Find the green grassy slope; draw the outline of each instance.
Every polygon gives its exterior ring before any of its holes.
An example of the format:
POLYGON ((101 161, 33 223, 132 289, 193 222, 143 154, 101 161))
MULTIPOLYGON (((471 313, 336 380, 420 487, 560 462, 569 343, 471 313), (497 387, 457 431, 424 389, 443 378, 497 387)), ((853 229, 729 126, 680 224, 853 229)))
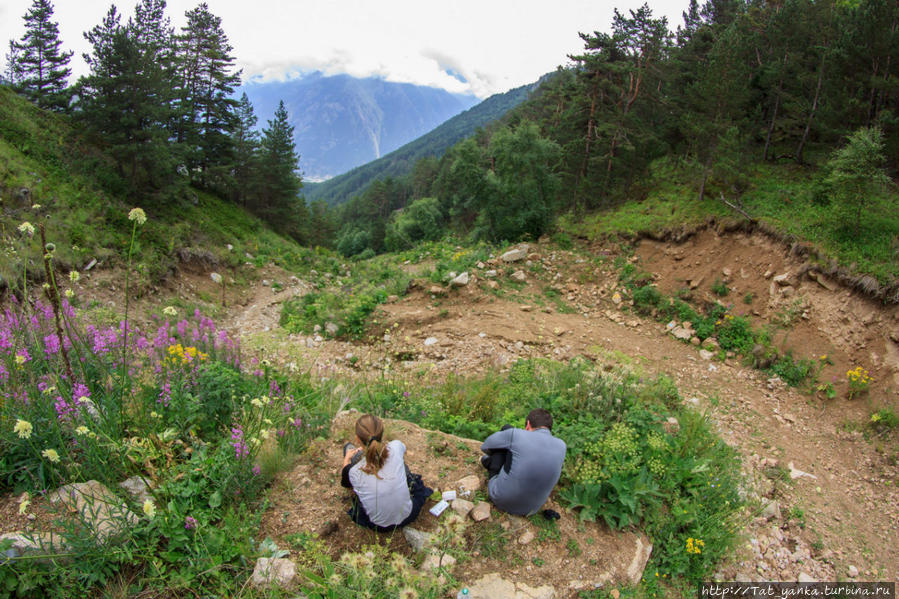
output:
MULTIPOLYGON (((114 191, 115 167, 100 151, 85 144, 66 117, 39 110, 6 88, 0 87, 0 171, 0 201, 3 209, 0 218, 0 235, 7 237, 19 236, 18 227, 24 221, 45 225, 47 241, 56 244, 56 261, 62 269, 81 268, 95 259, 106 264, 120 264, 127 255, 131 237, 131 224, 127 219, 128 211, 137 205, 114 191)), ((309 251, 274 233, 259 220, 238 207, 209 194, 189 189, 178 198, 171 198, 157 205, 141 205, 149 218, 139 237, 134 254, 138 269, 149 281, 162 276, 177 264, 179 250, 192 249, 216 263, 236 265, 246 260, 245 253, 250 253, 256 261, 273 262, 299 270, 309 251)), ((8 281, 20 278, 24 269, 23 257, 5 250, 0 256, 0 277, 8 281)), ((37 234, 31 244, 29 273, 41 276, 34 259, 40 257, 37 234)))

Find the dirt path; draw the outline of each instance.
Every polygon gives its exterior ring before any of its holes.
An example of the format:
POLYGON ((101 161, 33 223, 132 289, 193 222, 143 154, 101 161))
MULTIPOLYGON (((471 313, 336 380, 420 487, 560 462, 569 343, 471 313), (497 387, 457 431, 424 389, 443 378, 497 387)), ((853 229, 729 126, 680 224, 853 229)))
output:
POLYGON ((524 288, 514 292, 493 292, 479 271, 469 285, 444 296, 427 293, 427 282, 396 302, 382 305, 372 343, 324 340, 278 332, 260 336, 258 332, 277 323, 278 300, 265 288, 227 321, 244 334, 255 332, 252 343, 283 364, 298 364, 320 375, 381 376, 386 368, 394 372, 473 373, 509 364, 522 356, 569 359, 580 354, 598 362, 629 362, 651 373, 665 373, 674 378, 684 400, 711 414, 724 438, 743 453, 746 475, 756 480, 760 504, 776 499, 778 514, 761 515, 746 525, 746 547, 722 571, 725 578, 797 579, 800 574, 824 580, 848 577, 856 569, 861 580, 899 580, 899 473, 895 443, 865 439, 860 431, 874 410, 886 406, 897 412, 899 379, 899 314, 896 307, 884 308, 829 283, 802 276, 802 264, 791 260, 782 248, 766 239, 737 234, 722 239, 709 231, 680 246, 645 242, 633 260, 655 275, 658 286, 668 294, 689 289, 696 299, 715 300, 710 287, 719 279, 727 285, 733 312, 743 311, 758 322, 787 318, 776 339, 803 356, 829 355, 832 362, 821 373, 822 382, 834 378, 838 397, 833 400, 802 394, 732 359, 721 362, 702 359, 697 348, 671 338, 663 324, 637 317, 627 310, 628 301, 608 260, 602 263, 548 247, 537 247, 524 288), (849 402, 845 397, 845 371, 860 364, 869 369, 876 382, 867 396, 849 402), (784 273, 789 284, 774 283, 774 278, 784 273), (790 465, 803 475, 789 479, 790 465))

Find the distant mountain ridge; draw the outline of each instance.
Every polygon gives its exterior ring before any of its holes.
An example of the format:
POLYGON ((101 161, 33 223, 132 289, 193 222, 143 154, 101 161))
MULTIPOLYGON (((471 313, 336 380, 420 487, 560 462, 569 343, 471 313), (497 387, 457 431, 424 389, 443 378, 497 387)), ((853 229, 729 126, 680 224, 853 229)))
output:
POLYGON ((324 182, 304 185, 303 193, 308 201, 323 200, 331 206, 345 202, 375 180, 387 177, 400 177, 409 173, 419 159, 426 157, 439 157, 449 148, 474 133, 478 128, 498 119, 525 100, 543 79, 539 81, 491 96, 475 106, 451 118, 434 129, 384 156, 324 182))
POLYGON ((261 127, 271 118, 280 100, 284 101, 291 125, 295 126, 295 140, 300 159, 300 168, 306 180, 324 180, 381 157, 425 133, 478 102, 475 96, 453 94, 441 89, 391 82, 373 77, 362 79, 346 75, 326 76, 318 71, 296 79, 280 82, 248 82, 242 87, 253 104, 261 127))

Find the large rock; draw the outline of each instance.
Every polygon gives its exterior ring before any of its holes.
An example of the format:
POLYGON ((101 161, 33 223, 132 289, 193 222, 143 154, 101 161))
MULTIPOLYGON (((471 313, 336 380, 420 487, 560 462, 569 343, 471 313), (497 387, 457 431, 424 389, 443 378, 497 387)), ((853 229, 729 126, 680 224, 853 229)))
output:
POLYGON ((65 551, 64 542, 60 535, 55 535, 52 533, 27 533, 16 532, 0 534, 0 545, 5 541, 12 540, 12 546, 4 553, 5 557, 12 558, 38 556, 48 554, 57 554, 65 551))
POLYGON ((515 262, 525 259, 527 256, 527 249, 516 248, 506 252, 500 256, 501 260, 508 263, 515 262))
POLYGON ((258 588, 267 588, 276 587, 284 589, 291 588, 296 582, 296 566, 292 561, 286 558, 259 558, 254 569, 251 579, 251 586, 258 588))
POLYGON ((676 326, 669 331, 674 337, 680 340, 689 340, 694 336, 692 331, 681 326, 676 326))
POLYGON ((644 543, 640 536, 636 537, 635 551, 632 559, 627 569, 627 576, 631 583, 635 585, 639 584, 646 566, 651 555, 652 549, 652 544, 648 542, 644 543))
POLYGON ((468 587, 470 599, 555 599, 557 596, 554 588, 548 584, 535 588, 523 582, 518 581, 514 582, 503 578, 497 573, 490 573, 477 580, 468 587))
POLYGON ((470 277, 468 272, 464 272, 453 278, 449 283, 451 287, 463 287, 469 284, 470 277))
POLYGON ((103 484, 95 480, 82 483, 75 483, 63 486, 48 495, 48 499, 53 503, 62 503, 72 513, 93 530, 98 541, 102 542, 125 533, 139 521, 139 517, 135 513, 128 509, 119 497, 103 484))

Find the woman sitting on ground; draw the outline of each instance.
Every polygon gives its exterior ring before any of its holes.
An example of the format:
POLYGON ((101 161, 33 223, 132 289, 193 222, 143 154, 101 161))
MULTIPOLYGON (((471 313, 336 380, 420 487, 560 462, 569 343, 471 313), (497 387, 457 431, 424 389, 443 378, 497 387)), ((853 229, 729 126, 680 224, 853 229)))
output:
POLYGON ((418 516, 423 505, 433 491, 424 485, 420 475, 413 475, 404 463, 405 445, 397 439, 383 444, 384 425, 375 415, 366 414, 358 419, 355 426, 355 444, 347 443, 344 447, 344 460, 341 475, 341 486, 353 489, 356 496, 348 513, 353 521, 362 526, 381 531, 390 531, 413 522, 418 516))

